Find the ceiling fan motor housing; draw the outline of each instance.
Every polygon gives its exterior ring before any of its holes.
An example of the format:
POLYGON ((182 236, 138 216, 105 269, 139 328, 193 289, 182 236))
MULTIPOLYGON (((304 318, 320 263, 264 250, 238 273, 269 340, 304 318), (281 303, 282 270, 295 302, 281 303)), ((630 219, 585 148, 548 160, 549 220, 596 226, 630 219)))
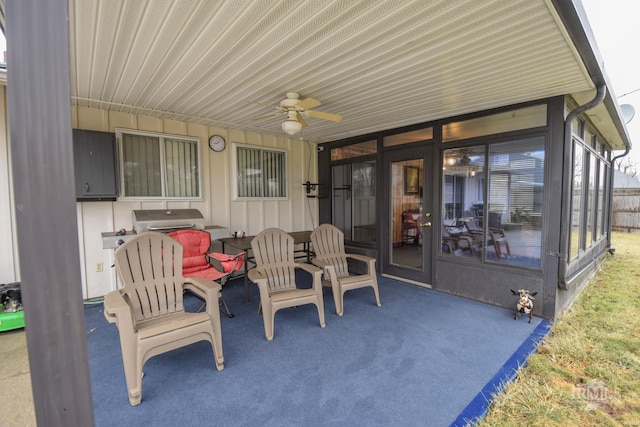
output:
POLYGON ((291 92, 287 94, 287 98, 283 99, 280 103, 281 107, 286 109, 296 107, 299 101, 299 94, 291 92))

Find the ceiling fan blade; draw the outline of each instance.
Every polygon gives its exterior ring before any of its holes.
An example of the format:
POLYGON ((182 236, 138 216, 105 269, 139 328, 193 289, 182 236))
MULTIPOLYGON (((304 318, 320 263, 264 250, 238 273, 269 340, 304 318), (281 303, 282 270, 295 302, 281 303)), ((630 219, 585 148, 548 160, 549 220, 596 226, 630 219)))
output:
POLYGON ((311 117, 326 120, 337 122, 339 122, 342 120, 342 116, 337 114, 330 113, 310 110, 305 110, 305 114, 311 117))
POLYGON ((307 124, 305 120, 304 119, 301 114, 297 114, 297 118, 298 120, 301 124, 303 128, 307 126, 307 124))
POLYGON ((318 106, 322 104, 321 102, 313 98, 304 98, 306 99, 300 101, 297 103, 297 107, 304 109, 310 109, 318 106))

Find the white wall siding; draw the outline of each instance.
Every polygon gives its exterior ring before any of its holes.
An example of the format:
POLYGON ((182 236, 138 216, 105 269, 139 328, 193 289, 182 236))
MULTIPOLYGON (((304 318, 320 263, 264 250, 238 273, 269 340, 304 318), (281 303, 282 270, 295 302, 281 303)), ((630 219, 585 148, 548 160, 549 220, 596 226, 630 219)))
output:
POLYGON ((302 185, 308 178, 314 183, 316 178, 317 152, 314 144, 309 144, 299 140, 188 123, 174 120, 167 120, 118 112, 110 112, 84 107, 72 107, 72 123, 74 128, 113 132, 118 128, 124 128, 196 137, 200 138, 202 201, 96 202, 78 202, 78 226, 84 299, 100 297, 117 287, 115 272, 111 267, 113 263, 113 250, 102 249, 101 232, 116 231, 121 228, 132 230, 132 209, 162 209, 195 208, 203 213, 206 224, 223 226, 231 232, 242 229, 249 234, 256 234, 268 227, 276 227, 288 231, 310 230, 317 225, 317 199, 307 199, 302 185), (286 149, 288 158, 288 199, 283 201, 253 201, 235 202, 231 200, 232 170, 231 164, 232 142, 286 149), (214 152, 208 149, 208 136, 218 134, 226 138, 229 147, 224 152, 214 152), (101 262, 103 267, 102 273, 95 270, 101 262))

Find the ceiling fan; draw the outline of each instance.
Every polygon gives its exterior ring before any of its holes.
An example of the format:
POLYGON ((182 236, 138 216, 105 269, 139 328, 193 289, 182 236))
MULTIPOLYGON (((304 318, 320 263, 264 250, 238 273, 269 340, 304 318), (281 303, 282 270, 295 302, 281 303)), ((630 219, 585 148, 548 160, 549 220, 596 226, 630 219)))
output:
POLYGON ((260 119, 280 114, 286 114, 287 118, 282 124, 283 131, 290 135, 298 133, 302 128, 308 126, 304 118, 309 117, 338 122, 342 121, 342 116, 337 114, 330 113, 312 110, 313 108, 323 104, 319 101, 309 97, 301 100, 299 94, 294 92, 290 92, 286 94, 286 98, 281 101, 279 106, 254 102, 261 105, 265 105, 279 110, 278 112, 251 118, 254 120, 260 119))

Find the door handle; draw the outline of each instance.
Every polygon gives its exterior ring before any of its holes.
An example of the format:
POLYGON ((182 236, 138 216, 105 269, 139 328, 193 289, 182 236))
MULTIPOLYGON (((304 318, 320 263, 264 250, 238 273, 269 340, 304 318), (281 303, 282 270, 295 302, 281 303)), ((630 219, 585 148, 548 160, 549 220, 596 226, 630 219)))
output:
POLYGON ((429 221, 425 222, 421 224, 420 225, 420 226, 425 227, 431 227, 432 225, 433 224, 429 221))

